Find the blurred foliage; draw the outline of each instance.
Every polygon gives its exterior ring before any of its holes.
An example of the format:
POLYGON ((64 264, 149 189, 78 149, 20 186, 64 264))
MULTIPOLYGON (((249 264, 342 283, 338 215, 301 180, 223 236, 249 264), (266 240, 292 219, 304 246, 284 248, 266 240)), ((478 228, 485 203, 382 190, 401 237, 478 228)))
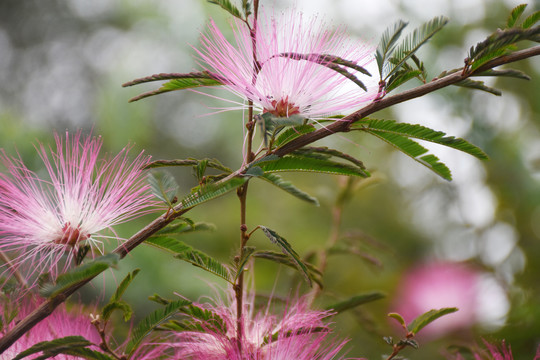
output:
MULTIPOLYGON (((414 264, 434 258, 470 261, 492 273, 507 291, 512 305, 504 326, 480 327, 474 333, 490 339, 505 339, 511 345, 515 358, 531 358, 540 340, 540 282, 540 185, 540 65, 536 58, 512 66, 532 76, 532 81, 498 78, 488 84, 503 90, 503 97, 457 88, 449 88, 384 112, 380 117, 427 125, 466 139, 483 149, 492 160, 482 163, 463 154, 443 153, 441 157, 453 172, 454 182, 447 183, 383 143, 359 134, 328 139, 321 143, 360 157, 374 177, 362 180, 343 206, 341 235, 360 238, 358 253, 330 255, 324 277, 325 289, 319 305, 324 306, 337 300, 376 290, 388 293, 388 298, 357 307, 349 315, 334 318, 340 334, 351 337, 349 355, 375 359, 388 349, 382 337, 399 333, 387 323, 386 313, 392 311, 393 293, 401 273, 414 264), (515 241, 503 236, 500 244, 489 234, 501 224, 508 225, 517 234, 515 241), (500 256, 493 251, 503 245, 511 248, 500 256), (470 196, 477 189, 486 196, 470 196)), ((130 142, 156 159, 217 158, 231 169, 240 164, 243 126, 240 112, 228 112, 206 116, 223 103, 189 92, 174 92, 128 105, 128 100, 140 91, 120 88, 122 83, 149 73, 187 71, 196 67, 189 44, 194 44, 206 19, 211 15, 219 23, 226 23, 226 17, 204 1, 193 0, 178 2, 156 1, 73 1, 3 0, 0 7, 0 146, 31 161, 35 141, 50 142, 52 129, 82 128, 104 137, 106 148, 115 152, 130 142)), ((331 209, 339 194, 340 179, 332 175, 286 175, 286 179, 320 200, 320 208, 299 200, 262 181, 252 182, 248 202, 248 225, 262 224, 278 231, 301 255, 324 248, 331 226, 331 209)), ((121 262, 118 270, 106 274, 109 299, 120 279, 137 267, 142 270, 122 298, 133 305, 136 319, 141 319, 157 307, 146 299, 155 292, 171 298, 176 290, 191 299, 212 293, 210 283, 219 282, 193 266, 149 246, 140 246, 121 262)), ((429 76, 461 66, 470 46, 504 24, 511 7, 505 1, 475 1, 481 20, 463 24, 456 9, 449 14, 433 13, 423 18, 401 2, 392 3, 393 14, 378 14, 379 29, 361 29, 377 38, 397 18, 411 22, 411 29, 437 15, 449 16, 451 22, 420 51, 429 76)), ((194 209, 188 215, 195 220, 215 223, 217 230, 186 235, 182 240, 225 263, 230 262, 239 240, 238 200, 231 194, 194 209)), ((295 270, 258 260, 254 271, 258 290, 286 294, 298 291, 295 270)), ((470 338, 470 334, 458 334, 420 346, 420 350, 405 350, 406 357, 431 358, 439 356, 441 347, 470 338)), ((198 183, 188 167, 169 170, 179 184, 179 194, 188 194, 198 183)), ((149 216, 117 228, 119 235, 127 238, 153 217, 149 216)), ((95 286, 82 289, 81 298, 93 302, 104 282, 96 279, 95 286)), ((261 232, 253 237, 253 245, 271 250, 272 246, 261 232)), ((453 8, 453 1, 439 1, 446 9, 453 8)))

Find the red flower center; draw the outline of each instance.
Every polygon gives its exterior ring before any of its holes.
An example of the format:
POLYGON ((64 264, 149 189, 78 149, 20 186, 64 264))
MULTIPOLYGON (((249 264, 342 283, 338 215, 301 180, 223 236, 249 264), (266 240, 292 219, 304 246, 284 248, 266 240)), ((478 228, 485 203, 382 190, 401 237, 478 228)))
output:
POLYGON ((54 243, 67 245, 73 247, 79 242, 83 241, 89 238, 91 236, 88 234, 82 234, 79 227, 72 227, 70 223, 66 223, 62 229, 63 235, 60 237, 54 240, 54 243))
POLYGON ((287 97, 283 98, 278 101, 273 99, 271 102, 273 109, 266 109, 263 111, 264 113, 268 112, 277 117, 289 117, 300 113, 299 107, 294 105, 294 103, 290 103, 287 97))

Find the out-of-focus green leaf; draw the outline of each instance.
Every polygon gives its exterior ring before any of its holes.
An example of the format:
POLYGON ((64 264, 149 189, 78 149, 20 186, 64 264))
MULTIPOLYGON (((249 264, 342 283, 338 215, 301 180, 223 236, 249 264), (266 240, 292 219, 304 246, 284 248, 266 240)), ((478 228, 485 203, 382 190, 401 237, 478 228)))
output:
MULTIPOLYGON (((239 9, 228 0, 206 0, 210 3, 218 5, 232 15, 238 18, 242 18, 242 15, 239 9)), ((244 6, 244 9, 246 9, 246 6, 244 6)))
POLYGON ((512 10, 507 21, 507 27, 509 28, 514 27, 524 11, 527 6, 527 4, 521 4, 512 9, 512 10))

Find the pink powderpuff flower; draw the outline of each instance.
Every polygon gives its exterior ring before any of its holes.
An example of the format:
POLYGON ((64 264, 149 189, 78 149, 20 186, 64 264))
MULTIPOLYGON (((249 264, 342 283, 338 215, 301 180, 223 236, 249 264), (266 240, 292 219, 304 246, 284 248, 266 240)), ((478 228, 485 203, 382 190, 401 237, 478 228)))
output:
POLYGON ((117 238, 113 226, 152 211, 149 207, 155 203, 143 176, 143 168, 151 158, 140 153, 133 161, 128 158, 128 146, 113 158, 99 159, 103 139, 89 136, 83 137, 80 131, 73 135, 66 133, 65 139, 55 134, 56 150, 40 145, 36 148, 48 174, 48 179, 43 179, 25 166, 20 158, 9 157, 4 151, 0 152, 0 159, 11 176, 0 173, 0 251, 9 253, 13 259, 11 265, 4 265, 4 275, 23 265, 26 276, 31 276, 47 270, 53 276, 69 267, 82 244, 90 245, 92 253, 103 253, 103 241, 110 237, 117 238), (104 233, 105 228, 111 230, 113 236, 104 233))
MULTIPOLYGON (((360 105, 375 98, 376 94, 375 86, 366 93, 351 80, 326 66, 332 55, 350 61, 356 65, 364 67, 373 61, 372 49, 363 44, 348 38, 343 28, 330 30, 315 17, 305 20, 303 14, 293 10, 279 14, 269 15, 262 9, 258 21, 251 26, 255 31, 257 65, 254 67, 254 55, 252 37, 247 24, 235 18, 234 30, 235 45, 228 41, 212 20, 207 31, 201 38, 202 50, 195 49, 200 57, 202 67, 224 83, 226 89, 244 99, 253 101, 254 108, 263 113, 269 112, 277 117, 289 117, 296 115, 312 119, 323 118, 356 108, 360 105)), ((360 73, 350 68, 341 67, 357 78, 360 73)), ((244 102, 235 108, 242 108, 248 107, 244 102)))
POLYGON ((480 279, 480 273, 462 264, 446 262, 421 265, 412 269, 402 277, 395 299, 392 311, 401 314, 407 323, 411 322, 416 317, 430 310, 448 307, 455 307, 459 309, 457 312, 443 316, 427 326, 420 334, 425 338, 436 338, 453 331, 467 329, 477 322, 477 313, 479 300, 478 287, 480 279))
POLYGON ((199 325, 203 331, 186 331, 177 333, 176 340, 170 345, 176 348, 176 358, 195 360, 241 360, 245 359, 262 360, 325 360, 338 359, 338 353, 348 341, 337 342, 327 337, 332 330, 322 321, 332 313, 325 311, 310 310, 307 303, 303 298, 292 300, 280 316, 270 314, 270 306, 256 313, 253 294, 243 300, 241 352, 238 347, 236 305, 233 292, 229 291, 228 305, 219 300, 214 304, 197 304, 195 305, 218 316, 224 323, 205 321, 194 318, 191 321, 199 325))
MULTIPOLYGON (((74 306, 67 310, 65 304, 61 304, 49 317, 43 320, 20 338, 4 352, 0 355, 0 359, 13 359, 16 355, 38 343, 44 341, 48 341, 69 336, 81 336, 95 345, 89 346, 89 350, 99 351, 99 345, 101 341, 101 337, 95 327, 91 323, 92 319, 81 306, 74 306)), ((3 329, 4 333, 11 329, 17 321, 23 320, 24 316, 28 315, 36 304, 36 301, 27 301, 26 299, 18 302, 23 304, 18 307, 19 312, 15 321, 13 321, 3 329)), ((69 360, 82 359, 79 357, 61 354, 55 356, 54 359, 63 360, 69 360)), ((38 353, 24 358, 27 359, 35 359, 42 354, 38 353)), ((0 303, 0 309, 4 314, 5 304, 0 303)))

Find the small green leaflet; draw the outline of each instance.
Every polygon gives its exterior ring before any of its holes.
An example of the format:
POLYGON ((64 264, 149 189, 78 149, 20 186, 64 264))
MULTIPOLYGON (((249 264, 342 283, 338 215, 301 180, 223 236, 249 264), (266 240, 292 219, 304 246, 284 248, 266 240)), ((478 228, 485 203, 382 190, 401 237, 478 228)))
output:
POLYGON ((307 268, 303 262, 300 257, 288 242, 282 237, 274 231, 270 229, 260 225, 257 227, 259 227, 270 240, 273 243, 279 246, 285 255, 286 255, 292 260, 299 271, 303 274, 304 278, 309 285, 312 286, 312 281, 307 268))
POLYGON ((342 163, 318 157, 293 155, 288 155, 274 160, 266 160, 271 157, 263 158, 256 165, 263 169, 265 173, 284 172, 291 171, 312 172, 325 173, 339 175, 369 177, 369 173, 360 167, 342 163))

